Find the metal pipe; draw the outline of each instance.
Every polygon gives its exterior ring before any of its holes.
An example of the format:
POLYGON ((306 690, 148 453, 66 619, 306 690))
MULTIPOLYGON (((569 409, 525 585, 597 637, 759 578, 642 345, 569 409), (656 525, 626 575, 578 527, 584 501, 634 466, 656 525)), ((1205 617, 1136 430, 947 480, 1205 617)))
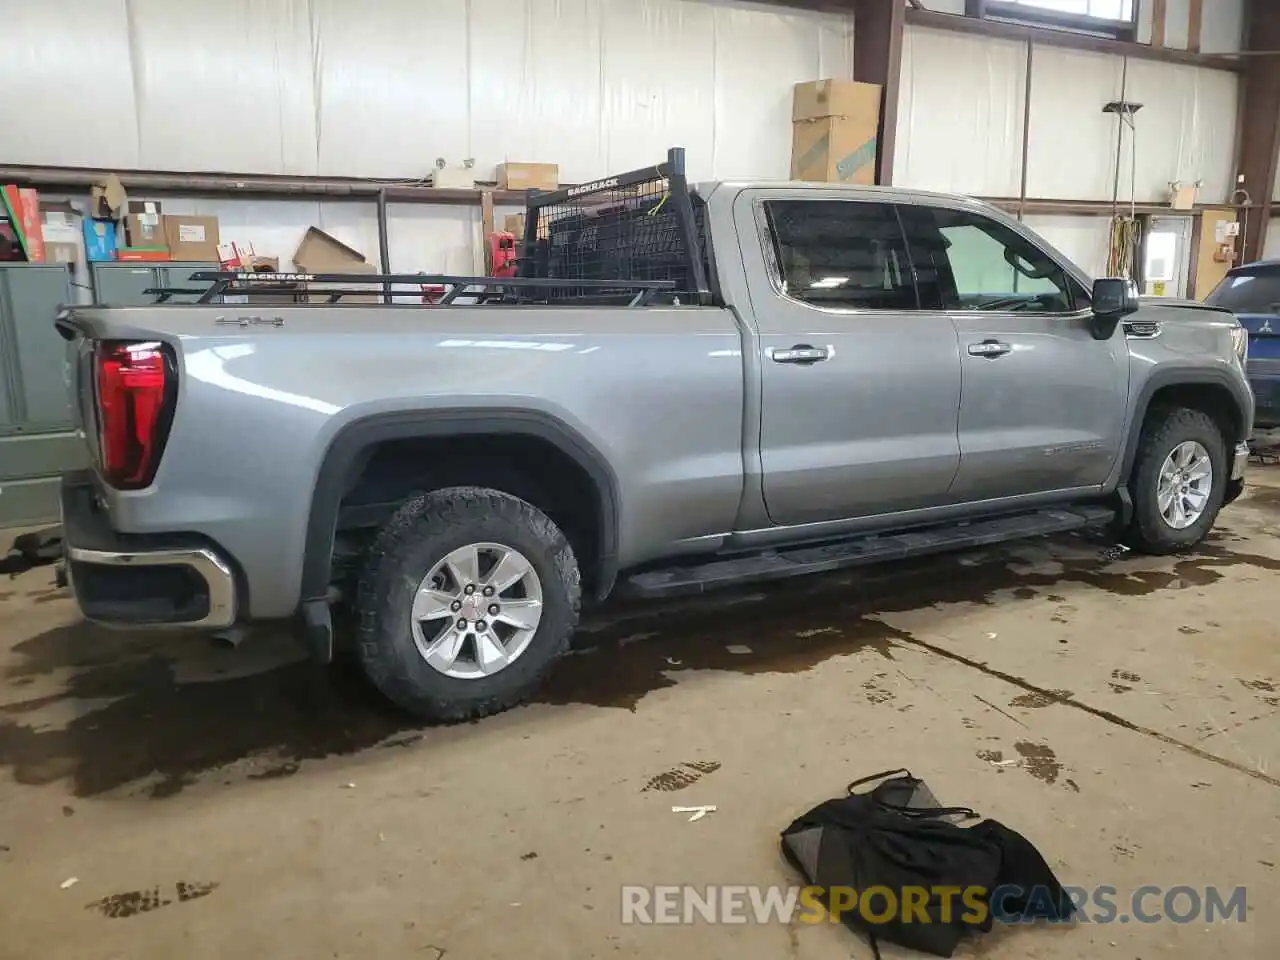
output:
MULTIPOLYGON (((0 164, 0 182, 16 182, 54 191, 86 190, 112 173, 119 177, 126 190, 143 193, 281 198, 313 197, 337 200, 368 201, 385 191, 390 202, 454 203, 467 204, 480 202, 481 190, 436 188, 416 183, 384 182, 354 178, 231 174, 218 173, 192 174, 168 171, 114 171, 92 168, 0 164)), ((500 204, 524 204, 525 191, 495 191, 493 200, 500 204)))
MULTIPOLYGON (((380 264, 380 269, 383 274, 391 274, 388 227, 387 191, 383 189, 378 192, 377 199, 377 220, 380 264)), ((392 303, 391 293, 392 285, 388 282, 383 284, 383 303, 392 303)))
POLYGON ((1031 112, 1032 81, 1034 53, 1034 42, 1028 39, 1025 70, 1024 99, 1020 191, 1017 215, 1020 222, 1024 218, 1027 196, 1029 153, 1030 136, 1029 131, 1031 112))
MULTIPOLYGON (((1123 108, 1117 112, 1117 142, 1112 202, 1113 206, 1113 216, 1118 216, 1118 206, 1119 186, 1121 174, 1120 167, 1122 156, 1122 150, 1124 123, 1123 108)), ((1127 82, 1128 56, 1122 60, 1122 80, 1120 102, 1125 104, 1127 82)))

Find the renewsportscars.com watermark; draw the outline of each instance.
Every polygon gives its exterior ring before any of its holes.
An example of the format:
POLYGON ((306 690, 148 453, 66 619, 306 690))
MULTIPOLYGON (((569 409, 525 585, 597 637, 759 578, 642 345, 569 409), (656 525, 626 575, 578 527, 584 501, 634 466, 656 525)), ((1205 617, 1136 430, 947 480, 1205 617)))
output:
POLYGON ((853 915, 869 924, 933 922, 925 904, 937 902, 939 921, 981 925, 989 918, 996 923, 1014 924, 1040 921, 1076 923, 1198 923, 1243 922, 1247 919, 1246 888, 1143 885, 1124 896, 1112 886, 1062 888, 1076 908, 1069 920, 1058 920, 1051 892, 1046 888, 998 887, 989 891, 980 887, 907 887, 898 892, 882 886, 858 890, 850 887, 713 885, 703 887, 674 885, 634 886, 621 887, 621 923, 638 925, 811 923, 842 922, 853 915), (1015 913, 1012 904, 1026 905, 1015 913))

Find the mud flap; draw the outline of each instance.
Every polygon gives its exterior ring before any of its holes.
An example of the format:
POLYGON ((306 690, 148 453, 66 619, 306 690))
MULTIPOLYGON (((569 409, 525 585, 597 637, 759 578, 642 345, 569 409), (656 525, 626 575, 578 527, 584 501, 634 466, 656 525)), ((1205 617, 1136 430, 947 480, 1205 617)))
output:
POLYGON ((327 599, 317 599, 303 602, 297 615, 295 633, 311 658, 317 664, 326 665, 332 662, 334 655, 334 632, 330 607, 327 599))

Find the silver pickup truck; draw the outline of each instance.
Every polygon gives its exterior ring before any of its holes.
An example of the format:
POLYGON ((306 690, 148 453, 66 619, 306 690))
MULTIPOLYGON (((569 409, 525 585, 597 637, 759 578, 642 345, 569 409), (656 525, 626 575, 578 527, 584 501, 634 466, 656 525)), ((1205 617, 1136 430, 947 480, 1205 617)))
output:
POLYGON ((1019 222, 974 199, 885 188, 758 182, 686 183, 679 150, 658 166, 531 198, 517 278, 196 275, 208 288, 198 304, 72 308, 57 320, 71 355, 69 378, 94 468, 65 478, 61 506, 69 577, 86 618, 113 625, 164 624, 223 630, 251 621, 293 619, 317 660, 334 656, 333 603, 351 603, 358 616, 357 654, 373 683, 398 705, 429 718, 455 720, 497 712, 529 696, 570 643, 582 603, 620 592, 653 597, 1105 524, 1135 548, 1162 554, 1195 546, 1242 488, 1254 404, 1244 372, 1247 337, 1231 314, 1191 303, 1137 300, 1127 280, 1094 281, 1019 222), (260 285, 298 290, 307 303, 270 303, 260 285), (448 291, 424 305, 421 283, 448 291))

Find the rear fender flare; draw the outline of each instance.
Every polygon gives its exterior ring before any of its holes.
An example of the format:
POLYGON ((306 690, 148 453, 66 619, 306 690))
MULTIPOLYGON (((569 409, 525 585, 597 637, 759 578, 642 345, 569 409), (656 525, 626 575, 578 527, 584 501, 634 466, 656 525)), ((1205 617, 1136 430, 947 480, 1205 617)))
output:
POLYGON ((307 527, 301 587, 302 604, 326 597, 331 580, 335 531, 340 504, 354 474, 363 466, 373 445, 392 440, 453 437, 486 434, 513 434, 540 439, 552 444, 586 471, 597 491, 600 505, 599 530, 599 558, 595 572, 598 595, 606 596, 616 579, 619 526, 617 478, 602 454, 576 430, 550 414, 526 410, 488 407, 456 409, 438 412, 420 411, 376 414, 344 424, 328 446, 317 475, 307 527))

